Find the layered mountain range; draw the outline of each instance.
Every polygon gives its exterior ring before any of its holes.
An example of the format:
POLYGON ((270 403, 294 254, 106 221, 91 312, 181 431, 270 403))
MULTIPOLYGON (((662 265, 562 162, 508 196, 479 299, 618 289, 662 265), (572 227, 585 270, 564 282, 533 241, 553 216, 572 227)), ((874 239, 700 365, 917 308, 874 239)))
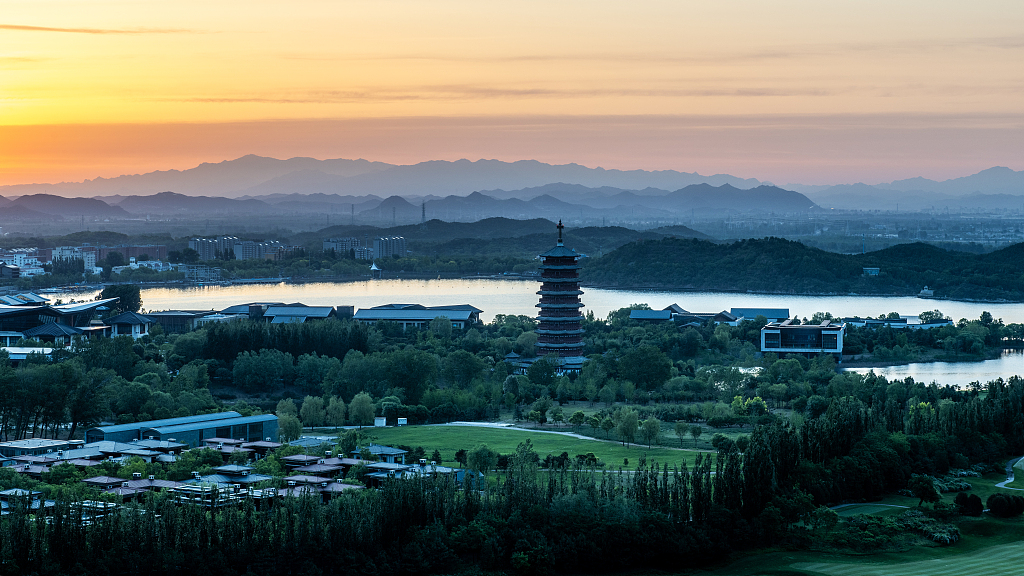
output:
POLYGON ((0 186, 0 220, 47 221, 83 218, 117 220, 147 218, 263 217, 316 215, 340 221, 399 224, 429 219, 469 221, 492 217, 523 219, 551 213, 592 221, 662 221, 690 217, 711 217, 757 213, 791 214, 824 208, 859 210, 991 210, 1024 209, 1024 173, 997 167, 966 177, 941 182, 919 178, 874 185, 804 186, 795 184, 784 189, 752 179, 671 171, 607 170, 571 164, 554 165, 533 161, 505 162, 493 160, 430 161, 412 165, 397 165, 361 160, 296 158, 281 160, 250 155, 234 160, 203 164, 190 170, 172 170, 71 183, 0 186))

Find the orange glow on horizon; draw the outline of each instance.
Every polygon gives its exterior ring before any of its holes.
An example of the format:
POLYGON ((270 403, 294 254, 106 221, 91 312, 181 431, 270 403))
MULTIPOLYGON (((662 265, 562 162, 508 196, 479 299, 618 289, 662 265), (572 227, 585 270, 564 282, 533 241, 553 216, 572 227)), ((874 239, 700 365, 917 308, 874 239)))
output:
POLYGON ((254 153, 277 156, 358 157, 405 163, 442 158, 527 158, 613 167, 738 173, 759 178, 811 180, 862 173, 861 180, 881 179, 902 169, 909 174, 1007 164, 1020 157, 1020 122, 964 132, 962 117, 1015 118, 1024 113, 1024 7, 1015 0, 987 0, 975 3, 870 0, 821 4, 807 0, 718 3, 576 1, 491 3, 387 1, 219 2, 13 0, 0 12, 0 184, 69 180, 194 165, 254 153), (891 143, 902 143, 899 163, 852 146, 888 140, 886 121, 873 135, 861 133, 877 118, 933 118, 932 124, 918 122, 891 143), (727 132, 705 139, 719 149, 699 150, 690 140, 708 133, 686 124, 693 118, 712 118, 709 124, 727 132), (954 126, 959 136, 989 140, 936 145, 927 135, 954 126), (474 134, 474 122, 482 130, 499 123, 497 134, 474 134), (831 119, 820 128, 794 117, 831 119), (673 118, 660 125, 642 118, 673 118), (603 126, 595 138, 586 126, 603 126), (746 129, 734 120, 751 119, 746 129))

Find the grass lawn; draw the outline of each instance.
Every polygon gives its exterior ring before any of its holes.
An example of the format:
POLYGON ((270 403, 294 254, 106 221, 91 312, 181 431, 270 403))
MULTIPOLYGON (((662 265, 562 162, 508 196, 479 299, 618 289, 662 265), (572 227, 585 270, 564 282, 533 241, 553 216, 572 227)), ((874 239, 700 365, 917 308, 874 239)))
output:
POLYGON ((633 469, 642 454, 646 454, 648 460, 672 465, 685 461, 691 468, 696 456, 695 452, 655 446, 649 449, 644 445, 632 445, 627 448, 616 442, 583 439, 531 430, 492 428, 473 426, 405 426, 401 427, 364 429, 377 443, 391 445, 422 446, 429 456, 434 449, 440 450, 444 463, 454 463, 454 453, 460 449, 471 450, 481 444, 485 444, 492 449, 504 454, 513 453, 520 442, 530 439, 536 452, 543 458, 548 454, 558 455, 565 451, 571 456, 593 452, 611 471, 620 468, 633 469), (629 465, 623 467, 623 461, 628 457, 629 465))
MULTIPOLYGON (((753 429, 751 425, 733 426, 725 428, 715 428, 702 424, 698 424, 702 429, 702 434, 695 443, 691 436, 687 433, 683 440, 682 448, 714 451, 710 441, 715 434, 722 434, 735 441, 738 436, 743 435, 749 436, 753 429)), ((586 401, 571 401, 562 406, 563 414, 567 420, 575 411, 582 411, 588 418, 602 410, 613 410, 624 405, 621 401, 609 408, 603 403, 598 402, 593 405, 586 401)), ((680 447, 679 437, 674 433, 675 422, 663 421, 661 427, 658 443, 663 446, 674 447, 680 447)), ((605 431, 594 429, 586 424, 574 432, 599 439, 606 439, 605 431)), ((567 431, 574 431, 570 425, 564 423, 561 428, 567 431)), ((503 413, 504 421, 512 422, 510 418, 503 413)), ((520 422, 521 425, 529 426, 529 422, 520 422)), ((704 402, 697 402, 692 405, 700 406, 704 402)), ((612 439, 616 438, 614 430, 611 434, 612 439)), ((550 422, 545 428, 551 428, 550 422)))
POLYGON ((776 552, 750 555, 717 570, 699 573, 717 576, 892 576, 929 576, 938 575, 961 576, 983 576, 1015 574, 1024 560, 1024 547, 1019 544, 1024 535, 1024 519, 1005 520, 985 516, 980 520, 961 522, 962 540, 951 547, 919 546, 904 552, 857 555, 831 552, 776 552))

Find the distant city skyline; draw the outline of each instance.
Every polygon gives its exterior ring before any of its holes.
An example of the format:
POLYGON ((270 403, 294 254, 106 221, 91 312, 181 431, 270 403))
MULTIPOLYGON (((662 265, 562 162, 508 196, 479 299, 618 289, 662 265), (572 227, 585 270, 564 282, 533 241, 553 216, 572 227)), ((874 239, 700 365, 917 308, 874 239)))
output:
POLYGON ((0 185, 81 180, 195 166, 255 154, 277 157, 358 158, 403 164, 432 160, 525 159, 609 168, 721 173, 784 184, 876 183, 919 176, 939 180, 968 175, 996 165, 1024 170, 1024 4, 1009 0, 960 3, 863 1, 822 3, 803 0, 706 4, 663 1, 474 3, 461 1, 313 2, 308 3, 157 1, 141 3, 8 0, 0 17, 0 185))

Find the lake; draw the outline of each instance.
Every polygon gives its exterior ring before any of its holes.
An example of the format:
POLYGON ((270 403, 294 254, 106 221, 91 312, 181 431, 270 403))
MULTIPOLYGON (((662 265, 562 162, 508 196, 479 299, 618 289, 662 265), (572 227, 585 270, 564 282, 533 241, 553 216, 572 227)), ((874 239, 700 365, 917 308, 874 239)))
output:
MULTIPOLYGON (((390 279, 341 283, 273 284, 168 288, 143 288, 142 293, 144 309, 152 311, 175 309, 222 309, 231 305, 252 302, 300 302, 311 305, 351 305, 357 308, 392 303, 418 303, 426 305, 471 304, 483 310, 482 319, 489 322, 496 314, 536 315, 539 283, 532 281, 479 279, 419 280, 396 280, 390 279)), ((1024 305, 1008 303, 994 304, 920 299, 912 297, 774 295, 719 292, 680 292, 602 289, 584 287, 584 313, 591 310, 602 319, 611 311, 637 303, 647 303, 654 309, 662 309, 675 302, 690 312, 716 312, 734 307, 789 308, 791 314, 809 318, 815 312, 826 311, 838 316, 876 316, 893 311, 911 315, 937 308, 955 320, 962 318, 977 319, 984 310, 1007 322, 1024 322, 1024 305)), ((52 298, 93 298, 98 292, 51 294, 52 298)))
POLYGON ((890 381, 902 380, 909 376, 920 382, 963 387, 975 381, 983 383, 1002 377, 1004 380, 1014 375, 1024 375, 1024 350, 1005 350, 999 358, 978 362, 945 362, 915 363, 904 365, 868 368, 841 368, 841 370, 865 374, 872 371, 890 381))

